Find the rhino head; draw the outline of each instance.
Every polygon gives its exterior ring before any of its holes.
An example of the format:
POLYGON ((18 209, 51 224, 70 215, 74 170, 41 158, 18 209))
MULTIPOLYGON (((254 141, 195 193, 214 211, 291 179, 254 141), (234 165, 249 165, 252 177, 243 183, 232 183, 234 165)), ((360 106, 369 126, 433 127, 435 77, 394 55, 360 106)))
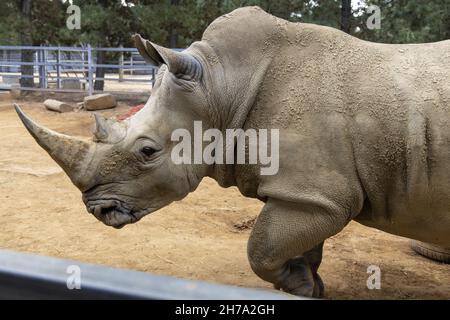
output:
POLYGON ((83 140, 57 133, 41 126, 34 122, 16 105, 16 110, 24 125, 42 148, 60 165, 71 180, 81 190, 83 199, 88 211, 101 221, 107 225, 119 228, 127 224, 136 222, 146 215, 174 201, 181 199, 196 188, 203 177, 208 174, 208 165, 176 165, 171 159, 171 150, 177 142, 171 139, 172 132, 178 128, 192 129, 193 121, 200 120, 205 126, 211 126, 208 115, 203 111, 208 109, 210 102, 206 92, 210 91, 205 82, 204 66, 200 56, 188 50, 177 52, 161 47, 135 34, 134 39, 139 51, 146 61, 160 67, 153 87, 151 96, 143 109, 132 117, 122 122, 117 122, 95 115, 96 127, 93 139, 83 140))
MULTIPOLYGON (((272 28, 263 24, 257 28, 266 31, 254 34, 243 42, 239 24, 227 24, 227 19, 220 18, 205 31, 203 40, 194 43, 184 51, 178 52, 156 45, 138 35, 133 36, 137 49, 147 62, 160 67, 149 99, 144 108, 127 120, 119 123, 96 116, 96 128, 93 139, 83 140, 54 132, 35 123, 16 106, 16 111, 25 126, 35 139, 63 169, 74 184, 81 190, 83 199, 88 211, 105 224, 117 228, 136 222, 146 215, 184 197, 196 188, 204 176, 211 176, 222 186, 235 185, 234 170, 225 164, 177 164, 171 158, 172 151, 179 142, 171 140, 173 131, 181 128, 193 133, 196 122, 202 121, 202 131, 214 128, 223 132, 229 128, 242 128, 271 60, 270 48, 264 35, 273 32, 272 28), (259 46, 264 46, 266 50, 248 50, 259 46)), ((257 20, 243 19, 249 26, 257 20)), ((258 14, 266 14, 259 9, 258 14)))

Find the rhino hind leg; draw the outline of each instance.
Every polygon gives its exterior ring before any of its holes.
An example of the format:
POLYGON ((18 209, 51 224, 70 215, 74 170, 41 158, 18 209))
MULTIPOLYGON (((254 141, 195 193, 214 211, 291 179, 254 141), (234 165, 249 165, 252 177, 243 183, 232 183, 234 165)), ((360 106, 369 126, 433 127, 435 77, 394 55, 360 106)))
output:
POLYGON ((322 297, 324 289, 323 283, 317 271, 321 263, 324 240, 342 230, 347 223, 347 215, 343 212, 330 212, 320 207, 307 205, 300 205, 273 200, 269 200, 264 207, 253 229, 249 240, 248 253, 250 264, 254 272, 261 278, 274 284, 276 288, 295 295, 307 297, 322 297))

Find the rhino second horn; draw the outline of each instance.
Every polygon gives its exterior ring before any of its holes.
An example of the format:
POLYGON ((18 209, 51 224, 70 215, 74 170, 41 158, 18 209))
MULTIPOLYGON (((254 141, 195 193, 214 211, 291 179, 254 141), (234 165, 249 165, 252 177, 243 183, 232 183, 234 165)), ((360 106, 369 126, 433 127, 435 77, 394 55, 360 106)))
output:
POLYGON ((108 119, 98 114, 94 114, 96 125, 94 133, 94 141, 99 143, 103 143, 112 144, 117 143, 121 141, 125 138, 126 134, 127 126, 128 121, 118 121, 114 119, 108 119))
POLYGON ((19 117, 27 129, 41 147, 49 153, 49 154, 67 174, 75 185, 81 189, 83 188, 84 184, 82 181, 85 167, 89 161, 88 156, 91 152, 94 143, 85 141, 61 134, 46 128, 37 124, 26 115, 17 104, 14 104, 15 109, 19 117))
POLYGON ((107 121, 107 119, 102 116, 98 114, 94 114, 96 126, 94 133, 94 137, 96 141, 106 141, 108 137, 109 133, 107 121))

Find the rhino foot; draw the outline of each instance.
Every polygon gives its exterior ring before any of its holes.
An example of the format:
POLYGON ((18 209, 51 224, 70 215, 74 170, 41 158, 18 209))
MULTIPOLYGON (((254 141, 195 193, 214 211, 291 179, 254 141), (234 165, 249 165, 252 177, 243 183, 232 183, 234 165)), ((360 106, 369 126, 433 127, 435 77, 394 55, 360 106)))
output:
POLYGON ((324 286, 322 280, 318 274, 313 272, 309 264, 304 257, 297 257, 292 259, 287 263, 283 278, 278 283, 274 285, 275 288, 297 296, 318 298, 323 297, 324 291, 324 286))

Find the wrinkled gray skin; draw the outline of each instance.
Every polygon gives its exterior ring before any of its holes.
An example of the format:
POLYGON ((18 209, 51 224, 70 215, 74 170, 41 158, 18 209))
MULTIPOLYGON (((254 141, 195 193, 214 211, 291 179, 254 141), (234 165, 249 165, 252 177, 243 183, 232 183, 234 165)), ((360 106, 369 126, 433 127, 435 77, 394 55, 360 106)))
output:
POLYGON ((256 274, 283 290, 297 295, 320 296, 324 288, 317 272, 321 260, 323 241, 341 231, 351 219, 387 232, 445 246, 450 244, 450 41, 415 45, 390 45, 365 42, 330 28, 307 24, 293 24, 274 17, 255 7, 238 9, 217 19, 206 30, 202 40, 193 44, 182 53, 175 53, 135 36, 136 45, 147 62, 161 66, 151 97, 144 108, 125 124, 114 124, 98 117, 94 142, 81 141, 54 133, 35 124, 18 110, 24 123, 37 140, 63 168, 81 191, 88 210, 107 225, 120 227, 184 197, 198 186, 204 176, 213 177, 222 187, 237 186, 244 195, 261 199, 265 204, 249 239, 248 250, 249 261, 256 274), (280 128, 280 169, 277 175, 260 176, 259 165, 175 165, 169 156, 175 144, 170 138, 173 129, 186 128, 192 131, 194 119, 203 121, 203 130, 210 128, 280 128), (144 147, 153 148, 155 153, 144 155, 144 147))

